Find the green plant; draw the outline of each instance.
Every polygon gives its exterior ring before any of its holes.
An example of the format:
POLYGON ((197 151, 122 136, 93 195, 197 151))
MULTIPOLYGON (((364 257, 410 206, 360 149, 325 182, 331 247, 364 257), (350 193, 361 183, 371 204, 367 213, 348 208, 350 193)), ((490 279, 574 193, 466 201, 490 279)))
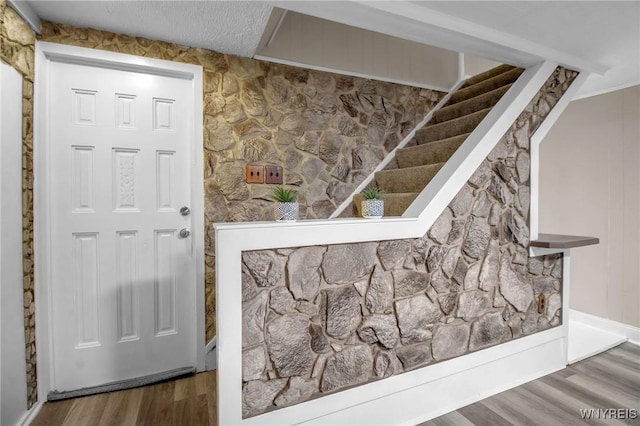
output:
POLYGON ((376 186, 362 191, 361 194, 365 199, 380 199, 384 192, 383 190, 376 186))
POLYGON ((283 203, 295 202, 297 195, 297 191, 292 189, 288 189, 278 186, 273 189, 272 197, 275 201, 283 203))

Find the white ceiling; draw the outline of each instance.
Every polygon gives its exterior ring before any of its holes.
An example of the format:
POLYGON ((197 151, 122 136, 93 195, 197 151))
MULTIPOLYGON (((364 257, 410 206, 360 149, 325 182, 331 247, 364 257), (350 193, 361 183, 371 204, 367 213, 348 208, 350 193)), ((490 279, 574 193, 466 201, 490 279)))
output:
POLYGON ((188 1, 184 0, 162 1, 83 1, 31 0, 27 2, 41 18, 51 21, 139 36, 244 56, 253 56, 262 36, 273 5, 355 26, 454 50, 465 51, 505 62, 525 65, 545 57, 575 68, 606 73, 591 76, 580 91, 582 96, 640 84, 640 1, 615 2, 603 1, 424 1, 401 2, 371 1, 358 2, 340 1, 188 1))
POLYGON ((511 35, 565 52, 574 56, 602 64, 609 68, 603 76, 593 75, 589 78, 581 90, 582 94, 597 93, 620 87, 640 84, 640 1, 432 1, 427 2, 413 2, 419 6, 424 7, 502 32, 506 36, 511 35))
POLYGON ((42 20, 92 28, 207 49, 248 57, 253 56, 273 7, 263 1, 188 1, 184 0, 162 1, 122 1, 118 0, 104 1, 91 0, 87 1, 76 0, 68 1, 46 0, 27 1, 42 20))

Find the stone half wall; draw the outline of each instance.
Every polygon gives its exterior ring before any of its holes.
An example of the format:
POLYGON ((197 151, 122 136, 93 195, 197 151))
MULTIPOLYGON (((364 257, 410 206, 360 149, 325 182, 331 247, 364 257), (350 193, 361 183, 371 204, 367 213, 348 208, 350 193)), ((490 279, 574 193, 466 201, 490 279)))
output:
POLYGON ((23 138, 23 203, 22 207, 23 221, 23 267, 24 309, 28 401, 29 409, 37 400, 37 388, 35 324, 33 241, 33 97, 35 36, 31 29, 13 9, 7 5, 5 0, 0 0, 0 60, 16 69, 23 77, 23 120, 22 124, 23 138))
POLYGON ((204 68, 204 152, 206 300, 206 334, 208 340, 215 336, 215 248, 213 222, 274 220, 274 202, 269 198, 274 185, 244 183, 244 169, 247 164, 282 165, 285 184, 299 191, 300 219, 328 218, 358 185, 443 97, 444 93, 407 86, 275 64, 157 41, 101 31, 43 22, 41 40, 199 65, 204 68))
POLYGON ((387 377, 495 345, 561 324, 562 258, 560 254, 529 259, 529 138, 574 79, 577 73, 558 68, 423 238, 362 243, 244 252, 242 257, 243 333, 243 416, 249 417, 326 394, 387 377), (547 308, 539 313, 537 299, 543 293, 547 300, 547 308))

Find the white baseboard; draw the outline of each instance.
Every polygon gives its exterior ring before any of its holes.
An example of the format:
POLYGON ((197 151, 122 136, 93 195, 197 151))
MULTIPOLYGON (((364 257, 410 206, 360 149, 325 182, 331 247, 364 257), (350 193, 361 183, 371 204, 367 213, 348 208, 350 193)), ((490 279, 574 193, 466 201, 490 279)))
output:
POLYGON ((630 325, 600 317, 594 315, 571 309, 569 311, 569 316, 570 320, 613 334, 625 337, 629 342, 636 345, 640 345, 640 328, 630 325))
POLYGON ((212 340, 206 345, 205 350, 205 371, 217 370, 217 347, 216 349, 217 341, 217 336, 214 336, 212 340))
POLYGON ((475 366, 399 392, 311 420, 302 424, 320 426, 329 424, 334 426, 360 424, 372 426, 377 425, 412 425, 424 422, 530 381, 562 369, 565 365, 562 339, 556 339, 524 351, 497 358, 484 364, 475 366))
POLYGON ((18 422, 17 425, 24 426, 29 426, 35 419, 40 412, 44 402, 38 400, 31 408, 31 409, 26 412, 18 422))
POLYGON ((292 406, 246 419, 241 419, 239 410, 234 419, 230 400, 221 412, 220 425, 286 425, 299 424, 321 426, 357 425, 378 426, 418 424, 490 396, 561 369, 566 366, 565 350, 566 328, 561 326, 436 364, 292 406))
POLYGON ((569 320, 568 357, 568 364, 573 364, 606 351, 627 341, 626 337, 601 330, 601 329, 586 325, 580 322, 573 320, 569 320))

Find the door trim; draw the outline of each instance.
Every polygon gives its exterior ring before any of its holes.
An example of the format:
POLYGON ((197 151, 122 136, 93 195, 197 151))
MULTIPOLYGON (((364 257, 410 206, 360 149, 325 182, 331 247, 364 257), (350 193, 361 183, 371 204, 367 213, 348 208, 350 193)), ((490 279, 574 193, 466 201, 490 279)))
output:
POLYGON ((196 292, 196 312, 195 323, 197 371, 205 371, 205 357, 204 231, 203 130, 203 70, 200 66, 78 47, 37 41, 35 53, 36 77, 34 83, 34 145, 33 149, 34 175, 34 228, 35 290, 38 394, 38 400, 45 401, 54 382, 52 329, 52 300, 50 292, 53 242, 51 236, 51 201, 49 184, 51 175, 50 122, 47 109, 48 99, 47 91, 50 79, 52 62, 62 62, 128 71, 134 71, 188 80, 192 83, 194 99, 193 110, 193 120, 190 126, 191 152, 190 157, 192 213, 192 249, 194 253, 192 266, 195 270, 196 292))

